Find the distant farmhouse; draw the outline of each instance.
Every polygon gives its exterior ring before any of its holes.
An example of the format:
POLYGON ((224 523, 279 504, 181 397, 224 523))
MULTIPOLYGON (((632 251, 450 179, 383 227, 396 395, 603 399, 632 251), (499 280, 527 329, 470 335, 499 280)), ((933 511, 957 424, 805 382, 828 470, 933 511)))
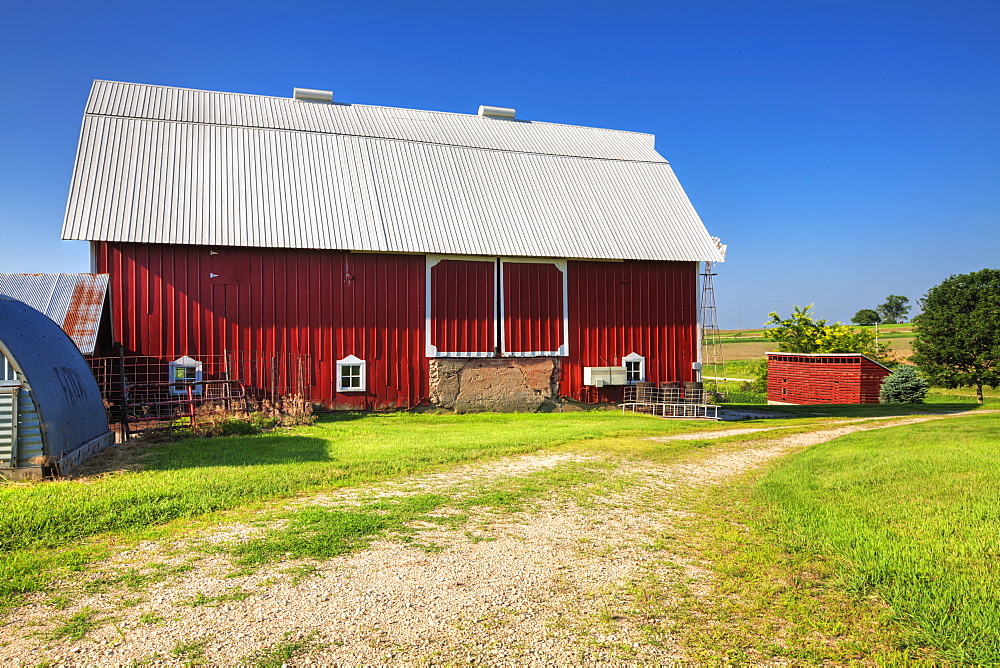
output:
POLYGON ((458 410, 546 410, 565 398, 591 402, 620 400, 623 382, 696 381, 699 351, 698 292, 700 262, 721 262, 724 248, 709 235, 651 135, 522 120, 511 109, 483 107, 474 115, 336 103, 329 92, 296 89, 295 99, 96 81, 87 103, 62 238, 91 241, 93 273, 108 274, 113 338, 131 355, 199 365, 199 378, 220 374, 234 350, 260 361, 246 383, 268 383, 268 360, 293 354, 306 372, 304 391, 314 401, 333 408, 391 408, 430 404, 458 410), (591 367, 627 367, 626 381, 595 381, 591 367))

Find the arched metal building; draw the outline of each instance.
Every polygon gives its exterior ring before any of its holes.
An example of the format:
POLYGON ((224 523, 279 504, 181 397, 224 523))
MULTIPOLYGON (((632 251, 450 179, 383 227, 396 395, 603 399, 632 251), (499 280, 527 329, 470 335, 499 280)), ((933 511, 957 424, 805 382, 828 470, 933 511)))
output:
POLYGON ((64 331, 45 315, 17 300, 0 296, 0 476, 14 478, 40 477, 48 469, 64 474, 113 442, 100 392, 89 367, 74 343, 64 331))

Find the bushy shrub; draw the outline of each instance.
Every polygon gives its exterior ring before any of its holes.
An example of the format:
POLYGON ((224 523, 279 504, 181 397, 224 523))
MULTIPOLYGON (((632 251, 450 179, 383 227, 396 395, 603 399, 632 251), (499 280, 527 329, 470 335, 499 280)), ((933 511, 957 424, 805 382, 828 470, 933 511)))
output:
POLYGON ((911 403, 923 403, 929 388, 928 383, 917 375, 916 370, 910 366, 899 366, 884 380, 880 389, 879 398, 881 404, 911 403))
POLYGON ((767 358, 765 357, 756 361, 749 369, 750 373, 755 379, 748 383, 739 389, 764 395, 767 393, 768 369, 767 358))
POLYGON ((734 390, 726 393, 725 403, 736 404, 767 404, 766 394, 760 392, 740 390, 734 390))

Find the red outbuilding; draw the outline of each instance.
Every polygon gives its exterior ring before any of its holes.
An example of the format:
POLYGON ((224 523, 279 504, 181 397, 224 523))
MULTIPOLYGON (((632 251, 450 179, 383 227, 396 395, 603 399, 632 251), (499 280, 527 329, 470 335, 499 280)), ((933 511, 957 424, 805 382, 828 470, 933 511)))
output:
POLYGON ((882 382, 891 373, 890 369, 864 355, 845 353, 816 353, 812 354, 796 353, 768 352, 767 357, 767 397, 770 404, 843 404, 879 403, 879 393, 882 382))
POLYGON ((297 90, 293 99, 97 81, 88 100, 62 237, 90 241, 94 272, 109 274, 113 335, 126 355, 182 364, 198 363, 197 378, 237 375, 251 385, 267 385, 296 366, 296 386, 314 401, 335 408, 389 408, 431 404, 458 410, 546 410, 563 400, 618 401, 622 386, 584 383, 584 367, 628 367, 628 381, 696 381, 699 370, 698 263, 723 261, 724 247, 709 235, 666 161, 655 151, 652 135, 521 120, 510 109, 483 107, 474 115, 334 103, 330 92, 297 90))

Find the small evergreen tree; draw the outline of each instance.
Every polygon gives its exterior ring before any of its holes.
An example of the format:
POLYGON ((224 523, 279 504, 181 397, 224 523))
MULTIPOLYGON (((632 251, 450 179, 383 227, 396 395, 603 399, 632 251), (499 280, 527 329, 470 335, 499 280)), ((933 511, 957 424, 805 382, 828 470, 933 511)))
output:
POLYGON ((928 383, 917 375, 916 370, 910 366, 900 365, 882 383, 879 394, 880 403, 885 404, 912 403, 923 403, 929 388, 928 383))

